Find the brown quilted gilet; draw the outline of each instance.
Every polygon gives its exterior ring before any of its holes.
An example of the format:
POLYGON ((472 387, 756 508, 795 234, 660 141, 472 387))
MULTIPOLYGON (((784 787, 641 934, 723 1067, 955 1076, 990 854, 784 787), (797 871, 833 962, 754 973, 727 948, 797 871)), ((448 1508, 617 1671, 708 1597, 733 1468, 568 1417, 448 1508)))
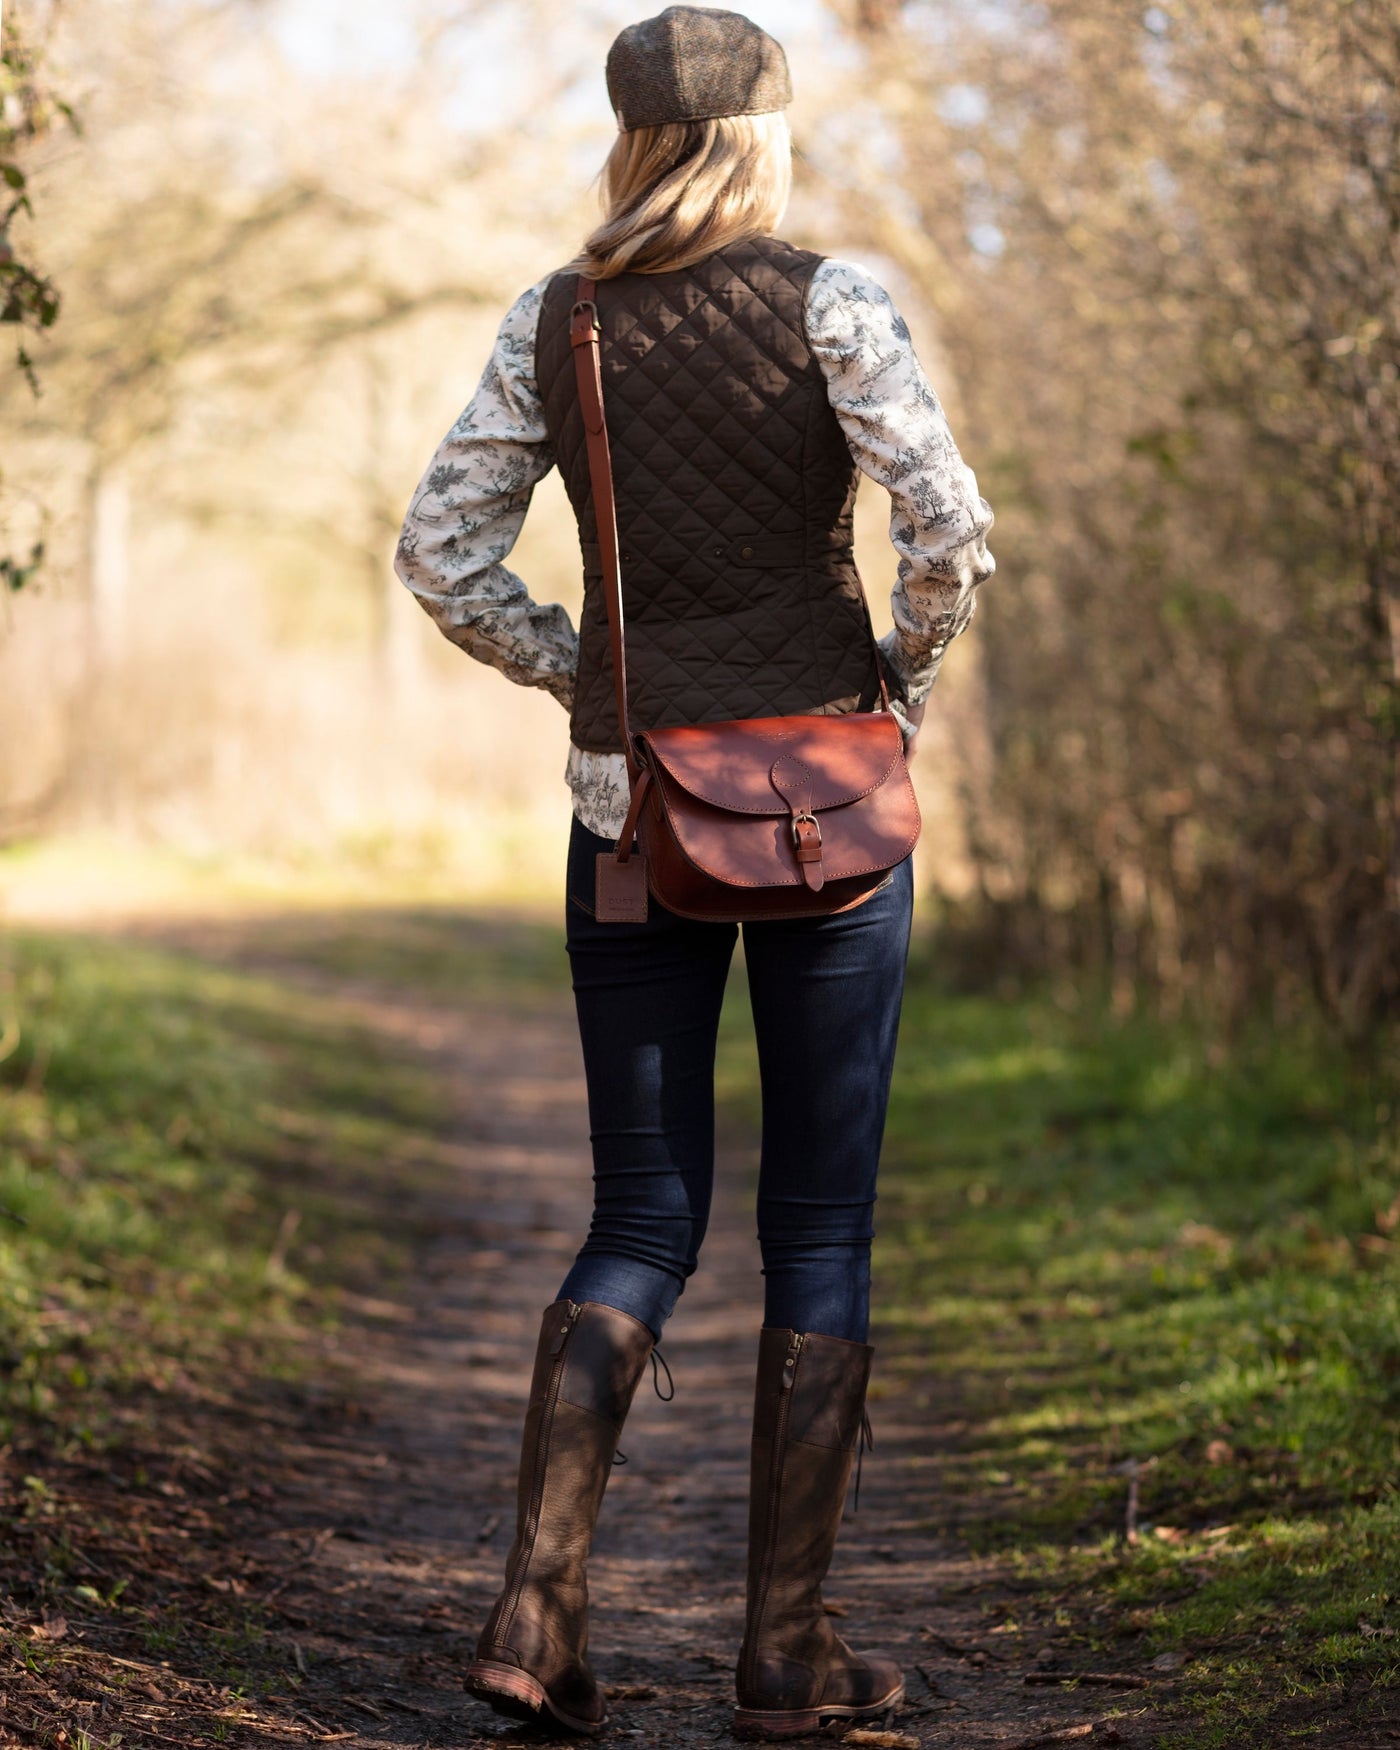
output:
MULTIPOLYGON (((804 331, 807 284, 821 257, 770 237, 731 246, 684 270, 654 275, 626 274, 598 285, 605 408, 615 480, 627 640, 628 700, 632 729, 751 717, 871 709, 878 694, 876 660, 852 548, 852 508, 858 474, 804 331)), ((578 521, 585 570, 579 665, 571 723, 574 744, 593 751, 621 751, 602 578, 569 333, 577 276, 563 272, 545 290, 537 335, 536 370, 549 436, 578 521)))

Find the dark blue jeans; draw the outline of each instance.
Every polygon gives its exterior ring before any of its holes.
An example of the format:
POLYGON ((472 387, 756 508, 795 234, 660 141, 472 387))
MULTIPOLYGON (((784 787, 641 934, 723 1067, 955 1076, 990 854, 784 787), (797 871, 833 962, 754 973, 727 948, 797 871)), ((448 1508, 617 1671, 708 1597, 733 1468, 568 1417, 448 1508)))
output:
MULTIPOLYGON (((912 908, 912 868, 907 858, 873 897, 844 915, 744 924, 744 950, 760 1066, 762 1129, 757 1219, 765 1285, 765 1324, 860 1341, 866 1340, 876 1177, 894 1055, 912 908)), ((721 1002, 739 926, 682 919, 651 900, 646 924, 599 924, 593 916, 594 856, 614 846, 574 819, 568 855, 566 933, 586 1072, 594 1166, 595 1209, 589 1234, 559 1296, 601 1302, 637 1316, 659 1335, 696 1263, 710 1209, 714 1164, 714 1067, 721 1002)))

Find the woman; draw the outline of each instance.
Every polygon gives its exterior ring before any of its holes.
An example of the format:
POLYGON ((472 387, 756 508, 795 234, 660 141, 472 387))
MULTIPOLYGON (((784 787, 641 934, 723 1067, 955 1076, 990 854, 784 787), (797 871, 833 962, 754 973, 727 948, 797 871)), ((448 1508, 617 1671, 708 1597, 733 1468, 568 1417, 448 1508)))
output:
MULTIPOLYGON (((586 1559, 619 1432, 647 1360, 696 1261, 711 1201, 715 1033, 737 926, 684 919, 652 903, 646 922, 605 922, 594 915, 594 859, 621 835, 629 799, 568 325, 580 272, 595 280, 626 595, 629 714, 635 727, 872 707, 882 673, 910 744, 947 644, 968 624, 978 583, 994 569, 983 540, 992 523, 888 296, 865 271, 775 239, 790 187, 789 77, 781 46, 740 14, 675 5, 620 34, 609 53, 606 80, 621 129, 602 176, 605 217, 573 264, 530 288, 507 313, 478 391, 435 455, 406 518, 396 569, 447 636, 518 683, 547 688, 570 712, 572 813, 565 928, 587 1079, 596 1191, 592 1229, 542 1322, 523 1438, 517 1535, 466 1686, 505 1714, 542 1714, 580 1734, 600 1731, 606 1707, 587 1661, 586 1559), (579 520, 586 592, 578 633, 561 607, 536 605, 505 565, 536 482, 558 464, 579 520), (892 634, 873 644, 850 545, 857 468, 891 491, 891 539, 900 557, 892 634)), ((833 1631, 821 1600, 865 1404, 871 1220, 909 933, 913 876, 907 856, 870 898, 847 912, 742 926, 764 1095, 758 1219, 765 1283, 753 1430, 746 1632, 737 1670, 739 1732, 774 1739, 889 1710, 903 1696, 900 1670, 886 1655, 853 1653, 833 1631)))

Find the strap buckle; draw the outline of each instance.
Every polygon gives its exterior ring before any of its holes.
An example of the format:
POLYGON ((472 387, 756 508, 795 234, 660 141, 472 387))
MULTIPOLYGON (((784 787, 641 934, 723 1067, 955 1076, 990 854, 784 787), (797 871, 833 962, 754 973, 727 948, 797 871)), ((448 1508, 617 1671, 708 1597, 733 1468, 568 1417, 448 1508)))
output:
POLYGON ((804 810, 794 814, 791 818, 791 829, 794 846, 800 851, 807 845, 810 849, 819 851, 822 845, 822 834, 820 822, 813 814, 804 810), (804 826, 811 826, 815 832, 814 842, 803 830, 804 826))
POLYGON ((581 299, 574 303, 570 312, 570 338, 573 345, 589 344, 593 336, 602 332, 596 303, 590 299, 581 299))

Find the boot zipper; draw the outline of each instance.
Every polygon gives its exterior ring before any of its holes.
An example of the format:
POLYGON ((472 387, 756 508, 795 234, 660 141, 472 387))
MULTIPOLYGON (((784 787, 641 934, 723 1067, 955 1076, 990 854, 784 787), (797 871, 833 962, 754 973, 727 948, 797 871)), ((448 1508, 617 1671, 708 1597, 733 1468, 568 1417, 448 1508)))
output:
POLYGON ((770 1464, 767 1536, 755 1607, 752 1639, 747 1650, 750 1682, 756 1679, 759 1633, 775 1563, 785 1438, 796 1373, 804 1341, 804 1333, 794 1332, 784 1363, 770 1464))
POLYGON ((550 1348, 553 1366, 545 1397, 540 1431, 536 1440, 532 1463, 531 1490, 521 1542, 521 1554, 509 1596, 498 1620, 494 1638, 503 1643, 508 1632, 524 1585, 538 1530, 554 1416, 561 1384, 568 1338, 582 1311, 581 1306, 569 1300, 550 1348))

